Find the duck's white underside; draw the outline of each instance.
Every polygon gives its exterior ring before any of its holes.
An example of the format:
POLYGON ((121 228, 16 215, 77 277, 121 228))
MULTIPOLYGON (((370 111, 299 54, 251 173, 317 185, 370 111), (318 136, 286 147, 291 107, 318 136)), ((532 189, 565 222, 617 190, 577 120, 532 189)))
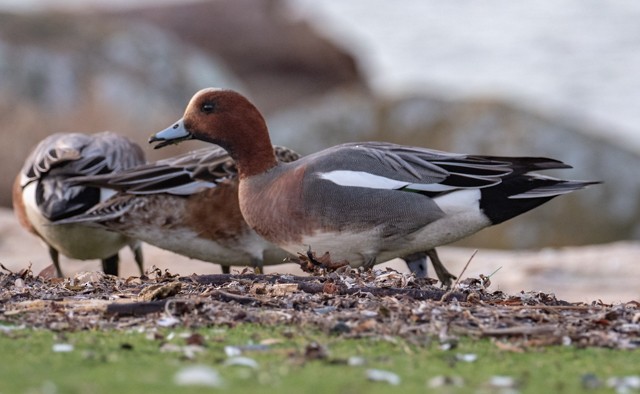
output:
POLYGON ((293 254, 298 253, 305 253, 309 247, 319 256, 329 251, 332 261, 346 260, 354 267, 359 266, 373 258, 380 263, 412 253, 424 251, 462 239, 490 225, 490 221, 479 209, 480 191, 476 189, 467 189, 453 192, 433 199, 444 212, 445 216, 412 233, 402 235, 387 242, 381 236, 381 226, 360 231, 320 232, 304 236, 301 243, 282 245, 284 249, 293 254))
POLYGON ((282 264, 289 255, 283 250, 268 242, 252 231, 242 235, 242 238, 234 240, 226 240, 225 245, 200 237, 198 233, 186 227, 168 228, 159 228, 155 226, 147 226, 139 224, 126 231, 128 235, 134 238, 172 252, 196 259, 228 266, 239 266, 250 265, 253 260, 263 260, 264 265, 282 264))

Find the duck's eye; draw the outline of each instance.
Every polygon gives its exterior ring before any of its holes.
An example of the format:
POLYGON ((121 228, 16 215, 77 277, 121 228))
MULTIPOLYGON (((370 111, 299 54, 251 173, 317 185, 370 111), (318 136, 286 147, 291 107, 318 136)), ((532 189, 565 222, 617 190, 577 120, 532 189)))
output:
POLYGON ((209 114, 213 112, 215 108, 214 104, 210 102, 204 102, 201 107, 201 111, 204 113, 209 114))

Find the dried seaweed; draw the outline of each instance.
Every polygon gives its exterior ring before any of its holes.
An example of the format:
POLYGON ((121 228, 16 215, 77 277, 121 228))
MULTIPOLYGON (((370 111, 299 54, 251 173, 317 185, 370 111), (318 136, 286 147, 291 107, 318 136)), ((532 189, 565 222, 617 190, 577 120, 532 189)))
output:
POLYGON ((489 290, 487 281, 477 278, 461 280, 451 293, 433 286, 431 281, 390 270, 362 271, 345 267, 319 276, 263 275, 252 274, 187 276, 180 277, 155 269, 141 277, 121 278, 99 274, 81 274, 69 279, 43 279, 26 270, 16 273, 7 271, 0 274, 0 322, 59 331, 72 331, 88 329, 127 329, 134 326, 181 325, 186 327, 229 326, 245 323, 294 325, 304 329, 311 327, 335 335, 350 337, 400 336, 416 343, 423 343, 435 340, 446 344, 461 336, 493 338, 500 349, 519 352, 531 347, 563 345, 633 349, 640 347, 640 303, 633 301, 623 304, 607 305, 600 302, 586 303, 568 303, 558 299, 552 294, 526 292, 510 295, 489 290))

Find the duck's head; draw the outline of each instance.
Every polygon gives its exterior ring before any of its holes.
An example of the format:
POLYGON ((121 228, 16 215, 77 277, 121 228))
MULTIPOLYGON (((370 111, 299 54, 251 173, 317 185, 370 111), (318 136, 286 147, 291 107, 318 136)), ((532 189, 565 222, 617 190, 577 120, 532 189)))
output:
POLYGON ((191 139, 195 139, 217 144, 230 151, 236 150, 235 147, 253 140, 264 134, 268 137, 268 133, 264 119, 257 108, 246 98, 235 91, 216 88, 208 88, 199 91, 192 98, 187 106, 183 117, 170 127, 151 136, 149 140, 150 144, 156 142, 155 149, 191 139))

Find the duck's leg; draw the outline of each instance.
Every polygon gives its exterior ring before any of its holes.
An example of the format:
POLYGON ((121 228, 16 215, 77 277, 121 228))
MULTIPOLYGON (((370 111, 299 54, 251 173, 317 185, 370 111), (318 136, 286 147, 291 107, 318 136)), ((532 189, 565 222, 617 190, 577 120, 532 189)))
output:
POLYGON ((251 261, 251 264, 254 269, 254 273, 257 274, 263 274, 264 272, 263 264, 263 260, 259 258, 252 257, 250 261, 251 261))
POLYGON ((448 287, 452 286, 452 281, 458 277, 453 275, 445 268, 443 264, 439 258, 435 249, 436 248, 428 250, 425 252, 431 261, 437 276, 443 286, 448 287))
POLYGON ((373 267, 376 263, 377 256, 364 256, 365 259, 363 264, 362 266, 365 270, 369 270, 373 268, 373 267))
POLYGON ((118 268, 119 258, 117 253, 114 255, 102 260, 102 264, 103 270, 104 273, 110 275, 118 276, 118 268))
POLYGON ((134 259, 139 270, 140 275, 143 275, 144 273, 143 255, 142 248, 140 243, 130 247, 134 255, 134 259))
POLYGON ((54 266, 56 270, 57 277, 62 278, 64 277, 60 267, 59 258, 59 252, 55 249, 53 247, 49 246, 49 254, 54 266))
POLYGON ((410 271, 415 274, 416 277, 421 278, 426 278, 428 273, 427 260, 427 256, 425 252, 418 252, 402 257, 405 261, 410 271))
POLYGON ((230 274, 230 266, 221 265, 221 269, 223 274, 230 274))

